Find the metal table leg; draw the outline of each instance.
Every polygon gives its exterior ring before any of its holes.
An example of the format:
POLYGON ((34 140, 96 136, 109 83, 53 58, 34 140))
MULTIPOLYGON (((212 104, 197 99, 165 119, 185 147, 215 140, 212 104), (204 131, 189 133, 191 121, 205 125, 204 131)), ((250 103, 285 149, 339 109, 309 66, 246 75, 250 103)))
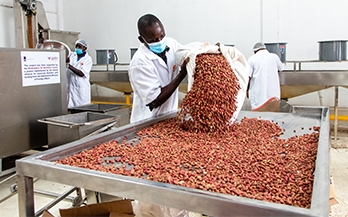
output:
POLYGON ((335 104, 334 111, 335 115, 334 126, 334 142, 336 148, 337 146, 337 139, 338 123, 338 86, 335 86, 335 104))
MULTIPOLYGON (((17 175, 17 183, 18 181, 17 187, 13 187, 14 191, 18 191, 19 211, 19 217, 36 217, 42 215, 43 211, 49 209, 67 197, 76 190, 77 197, 71 199, 74 207, 78 207, 82 204, 84 200, 82 197, 81 188, 73 187, 61 195, 58 195, 57 198, 45 206, 35 213, 34 196, 35 191, 33 182, 34 184, 33 178, 17 175)), ((37 192, 46 195, 54 196, 55 194, 49 192, 39 191, 37 192)))
POLYGON ((33 178, 20 175, 17 175, 18 189, 18 195, 19 215, 21 217, 33 217, 35 216, 34 197, 34 193, 33 178))

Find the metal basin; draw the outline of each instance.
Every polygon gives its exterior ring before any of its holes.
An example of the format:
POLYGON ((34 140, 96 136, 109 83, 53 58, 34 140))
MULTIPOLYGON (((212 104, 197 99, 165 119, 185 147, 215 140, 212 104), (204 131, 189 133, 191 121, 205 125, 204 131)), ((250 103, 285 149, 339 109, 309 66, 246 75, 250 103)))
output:
POLYGON ((112 115, 99 113, 95 112, 82 112, 79 113, 50 117, 42 119, 38 119, 38 123, 39 122, 47 124, 47 128, 48 142, 49 147, 53 147, 57 146, 73 141, 83 138, 96 131, 111 123, 118 124, 121 116, 116 116, 112 115))
POLYGON ((71 51, 70 52, 70 48, 64 43, 56 40, 46 40, 41 44, 39 45, 38 49, 53 49, 64 50, 66 55, 67 58, 69 56, 71 51))

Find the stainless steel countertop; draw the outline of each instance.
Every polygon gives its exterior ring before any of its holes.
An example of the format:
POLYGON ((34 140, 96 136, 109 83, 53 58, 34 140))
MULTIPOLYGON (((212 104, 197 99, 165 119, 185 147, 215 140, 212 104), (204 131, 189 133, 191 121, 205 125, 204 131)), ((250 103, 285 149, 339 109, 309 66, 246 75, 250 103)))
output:
MULTIPOLYGON (((281 88, 281 98, 290 98, 301 95, 320 90, 334 86, 348 86, 348 70, 285 70, 280 73, 279 76, 281 88)), ((92 70, 91 72, 90 79, 91 83, 97 84, 118 91, 131 93, 132 91, 131 84, 130 86, 127 70, 118 70, 114 71, 102 70, 92 70)), ((181 83, 179 87, 179 91, 185 93, 187 92, 187 76, 181 83)))

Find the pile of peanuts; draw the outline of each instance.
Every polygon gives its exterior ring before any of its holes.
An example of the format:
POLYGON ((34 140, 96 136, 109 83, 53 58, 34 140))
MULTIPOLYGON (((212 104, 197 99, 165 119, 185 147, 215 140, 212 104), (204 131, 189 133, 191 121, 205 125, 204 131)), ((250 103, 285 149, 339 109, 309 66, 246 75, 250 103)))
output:
POLYGON ((312 127, 311 133, 284 139, 279 138, 283 131, 279 125, 271 121, 258 118, 244 118, 230 125, 225 132, 201 133, 192 132, 182 129, 180 119, 172 118, 157 123, 139 131, 133 140, 126 137, 119 141, 115 140, 100 144, 90 149, 56 161, 63 164, 111 173, 134 177, 209 191, 301 207, 309 208, 310 206, 314 175, 313 175, 319 137, 319 127, 312 127))
POLYGON ((196 56, 195 65, 195 70, 193 75, 194 81, 191 88, 185 96, 181 105, 181 109, 179 113, 179 117, 183 122, 182 126, 189 131, 198 132, 202 132, 225 131, 233 115, 237 108, 237 95, 240 88, 237 76, 234 73, 225 57, 221 54, 204 53, 196 56))

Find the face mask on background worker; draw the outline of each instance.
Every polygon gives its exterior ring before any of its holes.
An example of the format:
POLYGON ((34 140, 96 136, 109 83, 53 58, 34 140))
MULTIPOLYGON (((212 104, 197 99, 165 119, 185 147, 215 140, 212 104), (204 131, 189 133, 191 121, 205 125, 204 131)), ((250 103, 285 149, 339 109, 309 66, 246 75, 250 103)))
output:
POLYGON ((83 52, 83 50, 79 48, 75 48, 75 51, 77 55, 81 55, 83 52))

